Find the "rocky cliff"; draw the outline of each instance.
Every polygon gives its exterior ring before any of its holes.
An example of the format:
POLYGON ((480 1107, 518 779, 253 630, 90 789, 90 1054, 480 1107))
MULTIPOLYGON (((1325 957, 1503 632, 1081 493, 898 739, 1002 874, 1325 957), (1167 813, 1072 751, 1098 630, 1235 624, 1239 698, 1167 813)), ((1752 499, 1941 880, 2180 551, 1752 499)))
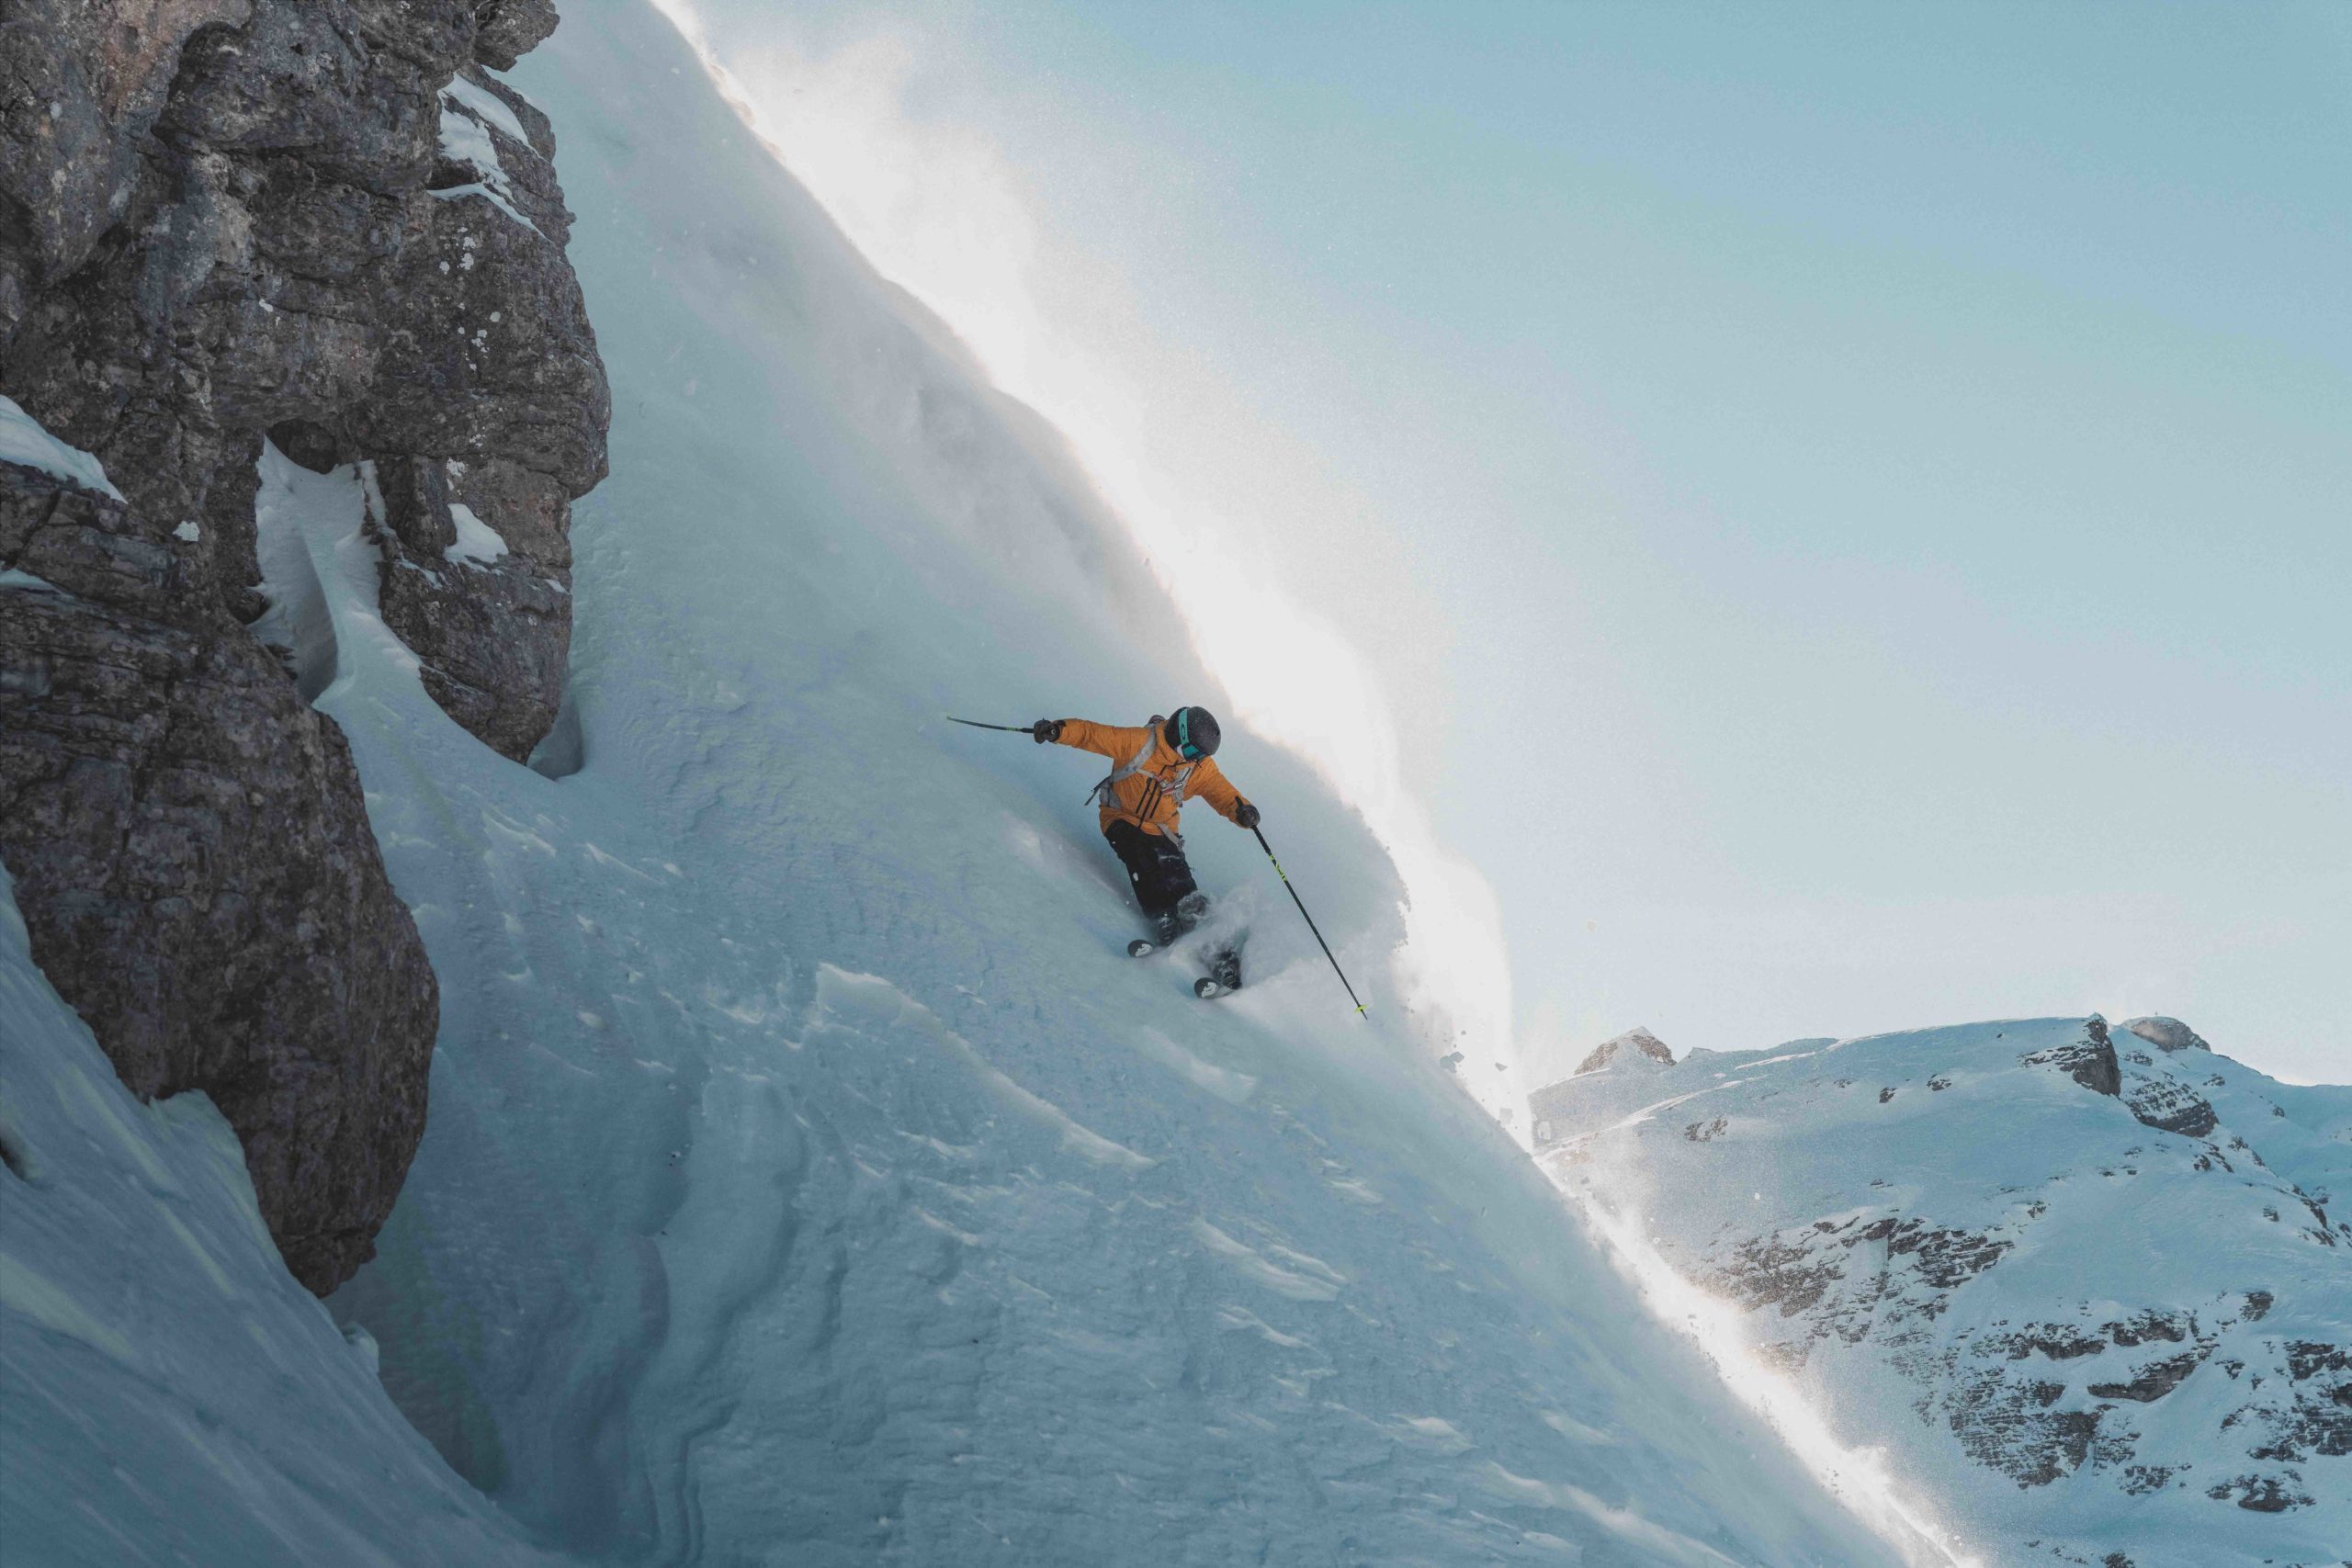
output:
POLYGON ((0 844, 40 964, 140 1095, 207 1090, 239 1134, 270 1226, 297 1278, 323 1292, 366 1260, 420 1135, 437 997, 414 927, 386 879, 343 735, 307 701, 332 674, 266 649, 254 503, 265 440, 310 468, 357 465, 367 484, 383 618, 417 656, 426 690, 481 742, 519 761, 549 728, 561 695, 569 638, 570 502, 603 478, 609 395, 575 277, 548 120, 493 74, 553 30, 544 0, 13 0, 0 27, 0 384, 13 436, 0 461, 0 844))
POLYGON ((1538 1157, 1559 1181, 1640 1218, 1670 1264, 1748 1312, 1755 1348, 1814 1395, 1849 1444, 1890 1449, 1901 1473, 1951 1507, 1964 1532, 2007 1561, 2131 1565, 2336 1562, 2352 1532, 2352 1230, 2339 1212, 2352 1187, 2352 1089, 2280 1084, 2219 1054, 2177 1019, 2136 1019, 2113 1030, 2098 1019, 2016 1021, 1842 1042, 1805 1041, 1756 1053, 1699 1053, 1674 1068, 1632 1058, 1539 1092, 1538 1157))

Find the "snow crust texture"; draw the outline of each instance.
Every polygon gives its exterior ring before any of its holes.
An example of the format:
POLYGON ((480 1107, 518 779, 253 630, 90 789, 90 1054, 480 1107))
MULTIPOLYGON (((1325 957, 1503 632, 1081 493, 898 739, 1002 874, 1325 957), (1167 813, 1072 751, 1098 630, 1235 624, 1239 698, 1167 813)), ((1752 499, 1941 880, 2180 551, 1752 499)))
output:
POLYGON ((1828 1410, 1843 1441, 1888 1446, 1903 1470, 1998 1561, 2129 1565, 2338 1563, 2352 1542, 2352 1089, 2282 1085, 2217 1053, 2178 1020, 2140 1019, 2114 1032, 2096 1018, 2014 1021, 1696 1058, 1660 1071, 1648 1062, 1574 1077, 1537 1094, 1539 1158, 1560 1180, 1642 1222, 1679 1269, 1748 1309, 1755 1344, 1828 1410))

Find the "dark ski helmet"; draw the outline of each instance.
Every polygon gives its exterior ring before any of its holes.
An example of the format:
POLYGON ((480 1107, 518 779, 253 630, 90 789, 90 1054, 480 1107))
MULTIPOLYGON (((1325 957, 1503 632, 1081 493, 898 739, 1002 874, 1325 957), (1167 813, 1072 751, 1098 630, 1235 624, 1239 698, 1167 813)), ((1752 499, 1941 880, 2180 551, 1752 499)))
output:
POLYGON ((1165 722, 1163 731, 1167 742, 1188 761, 1214 756, 1220 743, 1220 728, 1215 716, 1203 707, 1187 705, 1178 708, 1165 722))

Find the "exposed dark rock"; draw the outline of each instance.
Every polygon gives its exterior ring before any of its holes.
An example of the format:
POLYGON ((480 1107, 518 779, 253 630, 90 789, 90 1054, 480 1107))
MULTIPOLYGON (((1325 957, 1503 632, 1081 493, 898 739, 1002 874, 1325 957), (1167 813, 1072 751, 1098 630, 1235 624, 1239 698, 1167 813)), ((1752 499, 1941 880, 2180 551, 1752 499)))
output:
POLYGON ((2167 1077, 2139 1077, 2135 1075, 2133 1086, 2122 1098, 2136 1119, 2154 1129, 2202 1139, 2218 1126, 2218 1117, 2211 1104, 2189 1089, 2167 1077))
POLYGON ((1715 1280, 1732 1297, 1751 1309, 1776 1304, 1783 1316, 1792 1316, 1815 1306, 1845 1274, 1843 1260, 1834 1254, 1825 1254, 1805 1239, 1787 1243, 1777 1236, 1762 1236, 1738 1244, 1715 1280))
POLYGON ((259 485, 258 463, 263 439, 257 433, 248 433, 242 438, 226 441, 221 461, 207 486, 205 504, 200 519, 199 541, 205 550, 213 595, 226 611, 240 623, 249 624, 266 611, 268 603, 256 585, 260 582, 254 509, 259 485))
POLYGON ((2000 1352, 2015 1361, 2038 1353, 2059 1361, 2103 1352, 2109 1348, 2105 1337, 2068 1325, 2028 1325, 2009 1336, 1980 1341, 1980 1353, 2000 1352))
MULTIPOLYGON (((569 550, 561 530, 529 505, 486 485, 472 485, 465 464, 409 457, 376 465, 370 511, 380 547, 379 602, 385 621, 422 660, 421 679, 433 697, 466 728, 513 761, 525 761, 553 725, 563 690, 570 634, 569 550), (482 521, 458 494, 487 495, 493 514, 516 526, 514 539, 482 521), (461 540, 458 518, 469 523, 461 540)), ((558 492, 546 495, 547 512, 561 513, 569 504, 558 492)))
POLYGON ((2101 1420, 2100 1411, 2052 1409, 2064 1385, 2013 1381, 1989 1371, 1971 1376, 1952 1401, 1946 1421, 1965 1453, 1975 1462, 2011 1477, 2021 1488, 2045 1485, 2081 1468, 2088 1457, 2101 1420), (2058 1395, 2046 1393, 2055 1386, 2058 1395))
MULTIPOLYGON (((2322 1341, 2294 1341, 2286 1346, 2290 1377, 2298 1382, 2325 1374, 2352 1374, 2352 1348, 2322 1341)), ((2339 1402, 2352 1404, 2352 1393, 2346 1393, 2339 1402)))
POLYGON ((2096 1398, 2126 1400, 2147 1404, 2171 1393, 2203 1360, 2208 1351, 2201 1349, 2167 1358, 2134 1370, 2134 1375, 2127 1382, 2109 1382, 2090 1384, 2087 1392, 2096 1398))
POLYGON ((2083 1087, 2106 1096, 2118 1096, 2121 1081, 2120 1066, 2104 1021, 2094 1014, 2086 1023, 2083 1040, 2026 1055, 2019 1059, 2027 1065, 2048 1066, 2065 1072, 2083 1087))
POLYGON ((293 419, 279 421, 267 428, 267 439, 295 464, 315 473, 329 473, 341 460, 336 434, 325 426, 310 420, 293 419))
POLYGON ((519 56, 529 51, 554 31, 558 19, 553 0, 483 0, 480 7, 480 25, 475 42, 475 57, 483 64, 498 70, 511 69, 519 56))
POLYGON ((128 1087, 145 1097, 204 1089, 240 1135, 264 1214, 296 1277, 323 1293, 368 1258, 421 1134, 437 994, 411 919, 388 885, 342 732, 302 701, 274 660, 197 590, 190 557, 153 544, 121 504, 9 468, 0 475, 0 567, 17 566, 74 592, 0 587, 0 846, 41 968, 86 1019, 128 1087))
POLYGON ((2186 1314, 2151 1308, 2122 1320, 2108 1322, 2100 1329, 2117 1347, 2131 1348, 2155 1342, 2180 1344, 2190 1338, 2193 1324, 2186 1314))
POLYGON ((1930 1229, 1915 1220, 1897 1226, 1886 1240, 1890 1255, 1916 1254, 1921 1279, 1939 1291, 1950 1291, 1998 1262, 2016 1245, 2011 1241, 1959 1229, 1930 1229))
POLYGON ((480 67, 510 65, 556 24, 548 0, 18 0, 0 27, 0 388, 59 438, 98 457, 127 505, 22 468, 0 471, 0 562, 56 587, 0 590, 0 840, 43 966, 141 1094, 206 1088, 243 1138, 265 1213, 298 1276, 324 1291, 364 1258, 421 1129, 435 999, 413 925, 386 884, 343 738, 243 628, 264 611, 253 513, 263 433, 304 467, 368 464, 387 621, 419 654, 424 685, 459 721, 508 757, 526 758, 558 714, 569 642, 570 502, 603 477, 609 394, 564 243, 569 231, 546 118, 480 67))
POLYGON ((2208 1488, 2207 1497, 2222 1502, 2234 1496, 2239 1507, 2258 1512, 2276 1513, 2311 1505, 2314 1499, 2301 1488, 2299 1476, 2290 1471, 2281 1475, 2244 1475, 2208 1488))

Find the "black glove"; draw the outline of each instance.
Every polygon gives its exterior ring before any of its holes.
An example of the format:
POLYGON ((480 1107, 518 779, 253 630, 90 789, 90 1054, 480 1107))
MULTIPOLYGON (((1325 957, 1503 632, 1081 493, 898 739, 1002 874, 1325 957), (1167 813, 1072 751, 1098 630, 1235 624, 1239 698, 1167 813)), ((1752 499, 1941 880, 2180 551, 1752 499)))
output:
POLYGON ((1058 740, 1063 728, 1063 720, 1041 719, 1033 726, 1031 732, 1035 742, 1041 744, 1058 740))
POLYGON ((1238 805, 1234 818, 1235 823, 1245 829, 1256 829, 1261 820, 1261 812, 1253 804, 1244 800, 1238 805))

